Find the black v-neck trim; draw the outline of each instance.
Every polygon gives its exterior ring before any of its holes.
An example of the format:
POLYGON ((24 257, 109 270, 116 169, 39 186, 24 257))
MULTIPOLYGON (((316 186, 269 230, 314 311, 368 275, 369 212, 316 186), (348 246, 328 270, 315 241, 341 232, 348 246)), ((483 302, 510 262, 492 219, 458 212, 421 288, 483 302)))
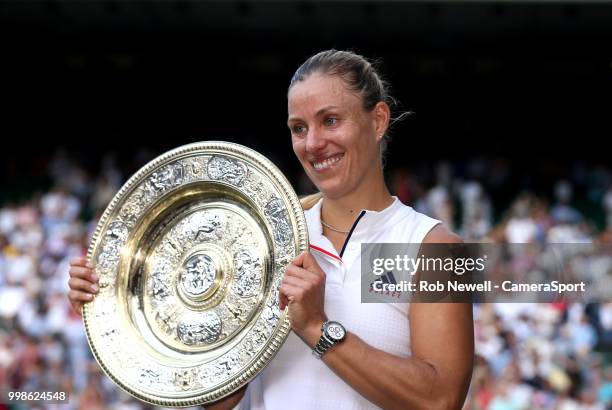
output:
POLYGON ((360 219, 365 215, 366 211, 362 210, 360 214, 355 221, 352 226, 344 243, 340 253, 339 255, 342 259, 343 254, 352 234, 360 219))

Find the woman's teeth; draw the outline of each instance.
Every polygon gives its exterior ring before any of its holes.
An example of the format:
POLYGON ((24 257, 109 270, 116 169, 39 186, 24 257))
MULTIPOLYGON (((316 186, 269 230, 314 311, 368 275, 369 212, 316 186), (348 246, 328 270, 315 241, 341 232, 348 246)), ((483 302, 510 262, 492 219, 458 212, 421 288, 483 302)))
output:
POLYGON ((322 170, 330 167, 334 164, 336 163, 342 158, 343 154, 339 154, 339 155, 334 156, 321 161, 315 162, 312 163, 314 168, 317 170, 322 170))

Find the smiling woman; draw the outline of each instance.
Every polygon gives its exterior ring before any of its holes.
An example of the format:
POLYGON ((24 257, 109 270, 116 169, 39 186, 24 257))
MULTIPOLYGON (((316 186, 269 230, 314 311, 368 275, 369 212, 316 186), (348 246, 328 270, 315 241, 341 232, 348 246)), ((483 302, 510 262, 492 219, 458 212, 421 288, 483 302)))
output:
POLYGON ((389 122, 390 113, 388 105, 381 101, 370 111, 364 109, 362 99, 355 92, 346 92, 346 86, 342 78, 321 73, 313 73, 307 79, 294 83, 289 92, 289 124, 291 131, 294 151, 311 180, 328 198, 341 198, 354 191, 359 184, 371 182, 381 177, 383 166, 371 166, 380 162, 381 155, 379 146, 389 122))
POLYGON ((313 56, 298 69, 291 81, 288 96, 288 124, 292 136, 294 151, 311 180, 328 197, 339 197, 353 189, 355 185, 382 177, 382 157, 386 144, 386 133, 390 119, 390 105, 393 101, 388 94, 386 86, 371 64, 355 54, 330 50, 313 56))
POLYGON ((470 381, 473 358, 473 329, 471 304, 361 304, 360 244, 366 242, 404 242, 408 243, 459 242, 459 238, 440 225, 438 221, 418 213, 391 196, 384 181, 382 157, 385 149, 387 132, 392 119, 387 86, 370 63, 363 57, 351 52, 328 50, 310 57, 293 75, 288 92, 288 121, 294 152, 309 177, 321 192, 302 201, 306 214, 312 253, 302 254, 288 266, 280 289, 281 307, 288 304, 293 332, 270 365, 250 385, 241 408, 260 409, 294 408, 305 409, 369 408, 460 409, 470 381), (322 362, 313 360, 311 353, 322 362))
MULTIPOLYGON (((390 100, 386 86, 374 68, 365 58, 351 52, 328 50, 310 57, 297 71, 291 81, 288 93, 288 122, 294 151, 304 170, 321 193, 302 202, 308 227, 311 252, 302 253, 287 266, 279 291, 281 309, 288 308, 293 330, 270 364, 244 389, 206 408, 227 410, 240 402, 241 409, 337 409, 341 408, 460 409, 466 396, 471 376, 474 349, 472 307, 469 303, 361 303, 361 244, 377 242, 412 243, 454 243, 462 241, 435 220, 404 205, 390 194, 383 177, 382 154, 391 117, 390 100)), ((97 293, 97 277, 83 258, 72 262, 69 298, 77 311, 97 293)))

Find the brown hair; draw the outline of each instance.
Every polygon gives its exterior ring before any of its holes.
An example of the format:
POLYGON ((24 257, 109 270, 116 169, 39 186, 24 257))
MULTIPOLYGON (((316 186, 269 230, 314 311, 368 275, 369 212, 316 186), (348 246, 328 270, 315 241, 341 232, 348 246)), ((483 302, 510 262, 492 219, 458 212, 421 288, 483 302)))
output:
POLYGON ((307 210, 313 207, 323 196, 321 192, 317 192, 317 193, 305 196, 301 198, 300 199, 301 207, 302 205, 303 210, 307 210))

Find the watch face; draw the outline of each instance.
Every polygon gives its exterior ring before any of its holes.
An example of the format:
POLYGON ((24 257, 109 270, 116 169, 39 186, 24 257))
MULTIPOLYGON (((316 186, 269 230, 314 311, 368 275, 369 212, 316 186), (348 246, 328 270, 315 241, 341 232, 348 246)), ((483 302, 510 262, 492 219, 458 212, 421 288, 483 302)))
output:
POLYGON ((338 341, 342 340, 345 336, 345 331, 344 327, 340 324, 336 322, 329 322, 327 326, 326 331, 327 335, 334 341, 338 341))

